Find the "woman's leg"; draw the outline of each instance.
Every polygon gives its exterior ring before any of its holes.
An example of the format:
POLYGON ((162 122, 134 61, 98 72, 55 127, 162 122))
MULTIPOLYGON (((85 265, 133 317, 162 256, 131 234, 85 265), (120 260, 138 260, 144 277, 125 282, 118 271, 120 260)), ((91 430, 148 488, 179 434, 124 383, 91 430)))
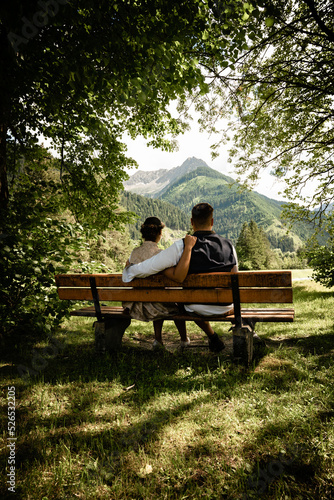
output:
POLYGON ((155 340, 161 344, 163 344, 162 337, 162 328, 164 320, 162 319, 158 319, 160 320, 154 320, 153 323, 154 328, 155 340))

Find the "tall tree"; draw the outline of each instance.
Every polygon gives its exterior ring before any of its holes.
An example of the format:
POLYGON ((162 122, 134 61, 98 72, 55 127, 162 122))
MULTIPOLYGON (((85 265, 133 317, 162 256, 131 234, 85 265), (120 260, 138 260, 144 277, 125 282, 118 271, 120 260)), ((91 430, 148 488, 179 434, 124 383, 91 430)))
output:
POLYGON ((116 221, 117 194, 125 177, 124 168, 134 162, 126 157, 121 138, 126 130, 133 137, 139 134, 151 137, 154 145, 166 148, 170 145, 164 138, 166 131, 176 133, 182 130, 182 124, 171 117, 167 109, 169 101, 195 85, 205 90, 204 80, 194 58, 193 52, 207 26, 206 9, 198 0, 190 2, 103 0, 96 2, 89 0, 60 0, 36 1, 3 0, 0 7, 0 207, 6 208, 8 201, 8 171, 14 171, 18 160, 41 134, 52 142, 60 157, 59 168, 63 184, 70 206, 75 213, 90 216, 99 208, 104 220, 116 221))
MULTIPOLYGON (((198 57, 221 57, 212 8, 201 0, 36 0, 2 0, 0 4, 0 244, 0 330, 7 335, 22 326, 24 331, 32 332, 33 325, 51 326, 59 321, 64 311, 54 292, 54 273, 67 270, 83 242, 83 227, 61 217, 67 208, 90 228, 103 229, 110 225, 117 229, 128 217, 118 209, 118 197, 125 176, 125 167, 135 163, 127 155, 122 139, 126 131, 132 138, 140 134, 149 138, 155 147, 171 148, 171 141, 166 140, 166 134, 178 134, 186 126, 178 119, 171 118, 167 105, 177 97, 183 99, 187 91, 205 92, 209 89, 198 63, 198 57), (50 160, 46 151, 35 145, 41 135, 57 153, 57 161, 50 160), (57 173, 62 185, 54 179, 57 173)), ((241 50, 243 34, 231 42, 231 50, 241 50)))
POLYGON ((140 0, 131 2, 126 0, 27 0, 2 0, 0 9, 0 207, 6 208, 8 201, 8 170, 13 171, 18 160, 41 133, 52 142, 60 157, 59 167, 64 188, 73 211, 89 217, 101 206, 100 215, 105 214, 104 221, 94 219, 96 223, 117 220, 115 201, 125 175, 124 167, 135 162, 126 157, 122 138, 125 131, 133 137, 140 134, 151 138, 151 145, 167 149, 171 147, 171 142, 165 139, 167 133, 177 134, 186 126, 178 119, 173 119, 167 109, 169 102, 177 97, 184 99, 186 92, 206 93, 209 88, 204 78, 199 60, 204 64, 213 58, 217 63, 236 58, 245 43, 244 15, 250 6, 242 2, 226 1, 223 9, 219 1, 199 0, 140 0), (217 17, 224 23, 224 34, 220 29, 217 17))
MULTIPOLYGON (((241 175, 247 175, 251 184, 259 178, 263 170, 269 167, 275 175, 286 181, 286 193, 289 198, 303 204, 306 210, 301 210, 299 205, 293 206, 302 216, 309 215, 308 209, 317 208, 318 215, 322 214, 334 199, 334 170, 333 155, 334 133, 334 6, 333 0, 269 0, 261 3, 263 10, 249 6, 245 23, 247 31, 247 47, 231 66, 227 61, 224 65, 207 63, 206 68, 209 76, 215 80, 215 92, 211 105, 207 106, 206 125, 215 126, 218 117, 224 116, 229 119, 229 128, 223 140, 233 135, 232 159, 241 175), (303 188, 316 185, 310 197, 303 188)), ((203 100, 198 107, 204 108, 203 100)), ((223 33, 224 25, 219 23, 223 33)))
POLYGON ((256 270, 269 268, 275 259, 274 255, 270 248, 270 243, 263 229, 258 227, 254 220, 251 220, 249 224, 246 222, 244 223, 237 242, 236 249, 238 255, 239 267, 241 269, 252 269, 256 270))

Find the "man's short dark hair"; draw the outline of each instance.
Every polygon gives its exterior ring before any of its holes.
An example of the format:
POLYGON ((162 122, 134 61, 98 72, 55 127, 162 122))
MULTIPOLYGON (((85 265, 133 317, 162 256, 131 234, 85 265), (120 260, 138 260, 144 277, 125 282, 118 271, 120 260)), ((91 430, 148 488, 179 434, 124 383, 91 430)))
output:
POLYGON ((213 207, 208 203, 200 203, 196 205, 195 205, 192 210, 192 218, 196 225, 201 226, 208 224, 211 220, 213 216, 213 207))

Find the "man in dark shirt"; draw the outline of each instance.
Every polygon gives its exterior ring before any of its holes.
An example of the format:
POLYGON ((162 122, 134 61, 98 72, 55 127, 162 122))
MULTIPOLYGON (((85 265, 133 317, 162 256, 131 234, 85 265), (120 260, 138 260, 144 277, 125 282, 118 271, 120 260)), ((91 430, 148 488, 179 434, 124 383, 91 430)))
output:
POLYGON ((216 272, 220 271, 225 272, 230 272, 237 264, 237 259, 235 250, 230 240, 222 237, 213 231, 213 209, 211 205, 207 203, 199 203, 193 207, 191 222, 197 241, 195 245, 192 249, 192 254, 188 273, 195 273, 216 272))
MULTIPOLYGON (((222 237, 213 231, 213 209, 211 205, 207 203, 199 203, 193 207, 191 222, 194 231, 193 235, 197 237, 196 243, 192 250, 192 254, 188 273, 225 272, 237 271, 237 256, 233 245, 230 240, 222 237)), ((191 304, 185 307, 186 311, 190 312, 194 312, 202 316, 208 316, 216 314, 228 314, 233 312, 233 304, 218 305, 203 305, 191 304)), ((200 319, 194 322, 208 335, 210 349, 214 351, 218 351, 224 348, 224 344, 219 338, 208 321, 200 319)))

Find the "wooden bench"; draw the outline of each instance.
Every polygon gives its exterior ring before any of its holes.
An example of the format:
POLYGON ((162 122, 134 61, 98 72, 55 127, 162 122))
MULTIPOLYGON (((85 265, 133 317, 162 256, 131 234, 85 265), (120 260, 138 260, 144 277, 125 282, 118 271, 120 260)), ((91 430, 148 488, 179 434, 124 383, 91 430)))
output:
MULTIPOLYGON (((140 279, 135 279, 130 283, 123 283, 121 274, 62 274, 56 276, 59 299, 77 301, 93 301, 94 305, 72 311, 70 315, 96 317, 95 328, 95 347, 98 354, 107 350, 111 351, 121 346, 123 334, 132 321, 124 308, 110 305, 101 305, 101 301, 106 302, 138 301, 145 302, 166 302, 210 304, 234 303, 234 314, 227 316, 214 316, 207 318, 211 321, 222 321, 232 323, 233 341, 233 353, 235 358, 240 358, 248 365, 253 357, 253 339, 256 322, 292 322, 294 318, 294 308, 281 308, 278 304, 288 304, 293 302, 291 271, 241 271, 237 273, 214 273, 189 275, 181 285, 160 274, 140 279), (251 308, 243 308, 244 304, 252 304, 251 308), (259 308, 258 304, 267 304, 265 308, 259 308), (275 307, 267 306, 275 303, 275 307)), ((181 313, 165 319, 182 319, 188 321, 199 319, 197 314, 181 313)))

